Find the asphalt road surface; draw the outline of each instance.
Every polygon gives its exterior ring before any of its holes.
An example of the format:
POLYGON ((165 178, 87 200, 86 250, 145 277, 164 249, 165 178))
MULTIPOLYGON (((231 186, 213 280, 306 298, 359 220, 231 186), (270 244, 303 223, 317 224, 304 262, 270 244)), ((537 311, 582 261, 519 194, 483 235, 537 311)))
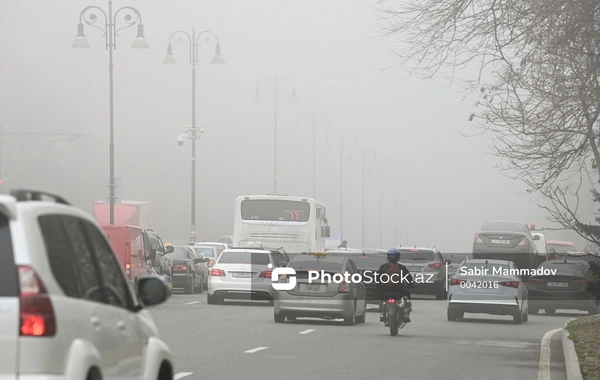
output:
POLYGON ((150 310, 160 330, 161 337, 175 353, 175 379, 254 379, 277 378, 295 380, 320 379, 336 380, 390 378, 417 379, 502 380, 517 379, 562 380, 566 379, 559 332, 547 340, 550 350, 550 361, 541 354, 542 341, 547 332, 561 328, 566 321, 580 314, 530 315, 529 321, 520 325, 513 324, 511 317, 466 314, 467 319, 455 322, 446 321, 446 302, 429 299, 425 296, 413 299, 412 321, 394 337, 389 335, 389 329, 378 321, 379 313, 374 309, 368 313, 366 323, 344 326, 341 320, 300 319, 277 325, 273 320, 273 308, 262 302, 230 301, 223 305, 207 305, 205 293, 192 295, 174 294, 165 304, 150 310))

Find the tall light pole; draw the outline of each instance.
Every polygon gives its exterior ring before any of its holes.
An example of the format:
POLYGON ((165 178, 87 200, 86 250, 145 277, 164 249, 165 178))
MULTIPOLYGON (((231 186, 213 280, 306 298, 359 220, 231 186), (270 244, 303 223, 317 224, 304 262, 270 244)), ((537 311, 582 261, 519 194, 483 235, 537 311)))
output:
POLYGON ((113 13, 112 0, 108 0, 108 12, 97 6, 88 6, 81 11, 78 26, 78 32, 72 46, 75 48, 89 48, 90 46, 84 33, 84 23, 102 31, 105 38, 105 46, 109 53, 109 97, 110 151, 110 194, 109 198, 110 202, 110 225, 114 224, 115 187, 114 168, 114 108, 113 69, 113 52, 117 47, 117 43, 118 32, 126 28, 131 27, 137 24, 137 36, 132 45, 132 48, 148 49, 149 47, 144 35, 144 28, 142 21, 140 12, 136 9, 130 6, 125 6, 120 8, 113 13), (104 28, 100 25, 96 25, 98 18, 95 12, 100 12, 104 17, 104 28), (117 28, 117 22, 119 14, 122 14, 124 26, 117 28))
POLYGON ((178 45, 187 44, 189 51, 189 62, 192 69, 191 86, 192 91, 191 114, 192 126, 186 130, 186 135, 181 135, 178 141, 183 146, 183 136, 192 140, 191 177, 192 181, 191 188, 191 226, 189 240, 189 244, 192 245, 196 243, 196 154, 196 140, 200 138, 200 134, 205 131, 196 125, 196 69, 198 62, 198 54, 201 36, 206 35, 205 42, 211 43, 216 41, 215 54, 210 64, 223 64, 225 63, 220 51, 220 45, 218 37, 212 32, 208 31, 204 31, 197 34, 194 28, 191 33, 181 30, 176 31, 169 36, 169 42, 167 46, 167 53, 163 61, 164 64, 176 64, 176 60, 173 54, 173 42, 178 45))
POLYGON ((298 114, 298 126, 301 122, 301 118, 304 114, 308 114, 310 116, 312 124, 312 128, 313 142, 312 141, 313 149, 313 193, 312 198, 316 200, 316 153, 317 131, 317 126, 319 117, 324 116, 328 118, 329 125, 332 125, 331 116, 328 110, 322 109, 307 109, 301 110, 298 114))
POLYGON ((290 104, 297 104, 298 102, 296 95, 296 91, 295 84, 290 80, 286 78, 280 80, 276 77, 272 80, 265 78, 258 82, 256 86, 254 104, 261 104, 260 91, 261 84, 266 89, 272 89, 272 97, 274 112, 274 158, 273 163, 274 167, 273 182, 274 180, 273 193, 277 195, 278 189, 278 165, 277 161, 278 151, 278 108, 280 93, 280 89, 291 87, 292 91, 292 96, 290 100, 290 104))

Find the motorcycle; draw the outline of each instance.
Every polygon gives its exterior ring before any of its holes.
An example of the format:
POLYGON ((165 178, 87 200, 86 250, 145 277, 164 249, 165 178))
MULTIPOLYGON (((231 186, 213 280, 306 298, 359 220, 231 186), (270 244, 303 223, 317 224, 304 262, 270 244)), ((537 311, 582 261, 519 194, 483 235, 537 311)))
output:
POLYGON ((386 311, 386 318, 385 325, 390 327, 390 336, 395 336, 398 334, 398 330, 403 328, 409 322, 409 299, 405 296, 399 297, 399 294, 386 294, 384 298, 383 305, 386 311))

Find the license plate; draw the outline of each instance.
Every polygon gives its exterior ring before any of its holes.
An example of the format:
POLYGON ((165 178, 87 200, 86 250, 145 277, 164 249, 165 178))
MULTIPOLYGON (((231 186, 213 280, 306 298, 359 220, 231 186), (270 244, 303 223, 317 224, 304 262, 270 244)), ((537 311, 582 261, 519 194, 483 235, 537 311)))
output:
POLYGON ((306 284, 306 286, 305 290, 308 291, 320 291, 320 284, 306 284))
POLYGON ((569 283, 565 282, 548 282, 547 285, 549 287, 568 287, 569 285, 569 283))
POLYGON ((252 273, 250 272, 232 272, 232 277, 239 278, 250 278, 252 277, 252 273))
POLYGON ((510 240, 491 240, 491 243, 494 244, 510 244, 510 240))
POLYGON ((421 272, 422 270, 422 268, 421 267, 407 266, 406 268, 411 272, 421 272))

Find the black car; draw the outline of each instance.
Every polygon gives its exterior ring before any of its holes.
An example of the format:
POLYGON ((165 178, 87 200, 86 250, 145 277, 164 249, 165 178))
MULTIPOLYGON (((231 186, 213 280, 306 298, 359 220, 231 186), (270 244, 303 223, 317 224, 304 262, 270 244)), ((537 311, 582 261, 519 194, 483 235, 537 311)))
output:
POLYGON ((173 288, 183 288, 187 294, 192 294, 196 291, 202 294, 204 281, 204 275, 202 270, 199 266, 195 265, 200 262, 208 262, 209 258, 198 258, 190 247, 186 246, 173 246, 174 251, 167 255, 173 260, 172 278, 173 288))
POLYGON ((538 250, 533 240, 541 240, 539 235, 533 236, 529 228, 526 223, 518 221, 509 221, 501 220, 499 221, 489 221, 483 224, 479 232, 475 235, 473 243, 473 259, 491 259, 512 261, 521 269, 533 269, 536 267, 538 250))
POLYGON ((578 310, 588 311, 590 315, 599 313, 600 302, 595 299, 594 295, 587 290, 589 271, 589 263, 584 260, 553 260, 542 263, 538 268, 553 273, 551 274, 537 275, 524 279, 529 292, 529 314, 537 314, 540 309, 544 309, 546 314, 554 314, 557 309, 578 310))
MULTIPOLYGON (((349 257, 354 263, 361 274, 365 274, 365 271, 373 272, 377 272, 381 266, 387 262, 387 257, 377 253, 371 254, 360 252, 354 252, 350 251, 348 252, 340 250, 332 250, 327 252, 327 256, 342 256, 349 257)), ((366 296, 367 304, 374 304, 379 305, 380 301, 378 295, 375 280, 369 283, 369 279, 365 278, 364 284, 366 289, 366 296)), ((369 277, 374 278, 374 275, 369 277)))

